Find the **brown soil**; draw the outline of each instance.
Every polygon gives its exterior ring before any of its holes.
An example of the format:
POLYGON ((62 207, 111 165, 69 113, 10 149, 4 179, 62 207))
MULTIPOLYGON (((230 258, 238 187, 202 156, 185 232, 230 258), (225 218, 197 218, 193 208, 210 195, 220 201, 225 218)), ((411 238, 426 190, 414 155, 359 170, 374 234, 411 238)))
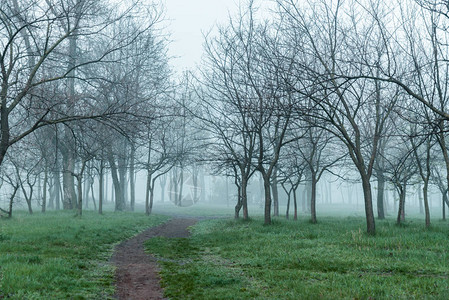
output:
POLYGON ((157 227, 151 228, 136 236, 117 245, 111 259, 117 268, 116 271, 116 297, 119 299, 131 299, 135 300, 146 299, 164 299, 163 295, 163 291, 160 285, 160 278, 158 272, 158 267, 156 259, 152 256, 145 253, 143 243, 147 240, 153 237, 160 236, 172 238, 187 237, 190 235, 188 227, 196 223, 197 219, 187 218, 175 218, 157 227))

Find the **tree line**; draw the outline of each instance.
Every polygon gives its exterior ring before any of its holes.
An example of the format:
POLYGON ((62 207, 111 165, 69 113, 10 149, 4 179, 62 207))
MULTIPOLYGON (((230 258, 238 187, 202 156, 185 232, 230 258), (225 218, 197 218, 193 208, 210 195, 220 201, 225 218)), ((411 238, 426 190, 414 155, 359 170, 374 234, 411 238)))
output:
POLYGON ((346 180, 355 173, 362 186, 368 234, 375 234, 375 201, 379 220, 384 218, 384 191, 386 183, 394 186, 400 196, 397 223, 404 222, 407 187, 422 183, 426 226, 430 226, 428 191, 431 184, 438 187, 446 204, 449 179, 449 156, 446 144, 447 133, 448 49, 447 42, 448 8, 442 3, 423 0, 401 0, 390 2, 375 0, 308 1, 274 0, 269 10, 263 10, 256 1, 248 1, 239 7, 239 11, 205 37, 203 60, 197 69, 178 76, 171 70, 167 56, 168 38, 163 28, 163 9, 160 4, 134 1, 112 7, 108 1, 76 0, 7 0, 0 3, 0 66, 1 70, 0 115, 0 167, 3 196, 8 199, 8 207, 1 207, 2 214, 11 215, 14 201, 20 191, 31 213, 36 182, 43 178, 42 196, 38 197, 42 210, 62 204, 63 209, 75 209, 82 215, 83 201, 89 191, 98 195, 98 211, 102 213, 105 173, 110 174, 113 182, 115 210, 135 209, 135 173, 141 170, 147 173, 145 212, 151 214, 156 180, 164 182, 169 171, 175 205, 182 205, 183 173, 188 168, 197 187, 199 168, 233 178, 237 190, 236 217, 249 218, 247 187, 256 172, 262 177, 264 190, 264 223, 271 224, 272 213, 279 216, 278 188, 282 187, 288 197, 288 215, 292 195, 295 219, 297 215, 296 192, 300 184, 310 185, 311 222, 317 222, 316 209, 317 183, 327 171, 346 180), (93 192, 94 177, 99 182, 97 194, 93 192), (373 197, 373 181, 377 186, 377 197, 373 197))
POLYGON ((449 180, 449 168, 446 142, 447 134, 447 58, 448 52, 447 41, 448 7, 442 3, 431 1, 309 1, 278 0, 268 13, 260 13, 256 1, 250 1, 226 24, 218 27, 218 35, 206 38, 205 60, 197 77, 198 115, 208 132, 210 158, 217 170, 234 177, 239 193, 236 215, 243 209, 243 218, 248 219, 246 187, 252 175, 257 172, 263 177, 265 193, 265 224, 271 224, 271 208, 274 201, 274 215, 278 214, 275 188, 280 181, 288 194, 303 180, 311 184, 311 221, 316 223, 316 185, 325 171, 344 178, 348 169, 357 173, 363 188, 367 232, 375 235, 375 219, 372 183, 377 180, 377 200, 378 218, 384 218, 383 195, 386 181, 394 186, 400 196, 397 223, 404 221, 404 206, 407 187, 422 182, 423 188, 426 227, 430 225, 428 194, 429 184, 437 185, 447 206, 447 188, 449 180))

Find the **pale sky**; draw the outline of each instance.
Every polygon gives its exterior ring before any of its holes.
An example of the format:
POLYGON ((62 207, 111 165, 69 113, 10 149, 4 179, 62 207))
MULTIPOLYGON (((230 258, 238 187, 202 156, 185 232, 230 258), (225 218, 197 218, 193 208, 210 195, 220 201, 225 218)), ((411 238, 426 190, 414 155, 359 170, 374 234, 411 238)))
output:
POLYGON ((171 33, 171 38, 172 42, 169 46, 169 55, 174 57, 171 63, 177 73, 187 69, 193 69, 200 61, 202 53, 203 37, 202 30, 206 33, 213 27, 216 22, 223 24, 227 22, 229 12, 233 15, 238 9, 238 0, 165 0, 166 16, 168 20, 168 29, 171 33))

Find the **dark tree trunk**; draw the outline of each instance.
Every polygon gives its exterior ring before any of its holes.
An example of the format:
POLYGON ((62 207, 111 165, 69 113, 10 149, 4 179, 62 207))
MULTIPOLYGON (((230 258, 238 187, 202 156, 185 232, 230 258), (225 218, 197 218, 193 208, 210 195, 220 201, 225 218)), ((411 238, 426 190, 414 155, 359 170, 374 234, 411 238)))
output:
POLYGON ((279 217, 279 201, 278 186, 277 173, 277 169, 278 168, 274 167, 272 175, 272 181, 271 185, 273 204, 273 215, 277 217, 278 215, 279 217))
POLYGON ((152 212, 153 205, 154 199, 154 187, 155 179, 153 179, 151 184, 150 187, 150 198, 149 207, 149 211, 148 215, 150 215, 152 212))
POLYGON ((263 175, 264 185, 265 202, 264 211, 264 224, 269 226, 272 222, 271 221, 271 195, 270 176, 268 175, 263 175))
POLYGON ((78 174, 80 175, 76 176, 77 182, 78 201, 77 208, 77 216, 82 216, 83 202, 82 204, 83 199, 82 188, 82 174, 78 174))
POLYGON ((124 202, 122 198, 123 193, 122 195, 121 185, 118 176, 118 171, 114 161, 112 157, 109 157, 109 163, 111 168, 111 172, 113 183, 114 191, 113 195, 115 196, 115 210, 118 211, 123 211, 125 208, 124 202))
POLYGON ((235 213, 234 217, 235 219, 239 219, 239 214, 242 207, 242 190, 240 185, 236 183, 237 188, 238 192, 237 198, 237 202, 235 206, 235 213))
POLYGON ((103 213, 103 209, 104 193, 104 163, 103 158, 100 162, 99 175, 99 200, 98 213, 101 214, 103 213))
POLYGON ((289 219, 290 201, 291 203, 291 189, 290 192, 287 193, 287 202, 286 215, 286 219, 289 219))
POLYGON ((55 208, 56 210, 60 210, 61 196, 61 192, 60 175, 59 170, 56 170, 54 173, 54 187, 55 199, 54 197, 55 203, 55 208))
POLYGON ((89 197, 88 192, 89 194, 90 182, 89 184, 90 178, 89 179, 90 175, 91 174, 87 174, 87 177, 85 181, 84 179, 83 186, 83 198, 82 198, 84 202, 84 206, 87 210, 89 207, 89 197))
POLYGON ((430 214, 428 198, 428 180, 424 181, 423 193, 425 214, 425 224, 426 228, 430 227, 431 222, 430 219, 430 214))
POLYGON ((133 142, 131 143, 130 162, 129 176, 130 178, 130 205, 131 211, 134 211, 135 207, 135 159, 135 154, 136 150, 133 142))
POLYGON ((14 186, 14 189, 12 194, 10 198, 9 205, 8 218, 11 218, 12 216, 13 206, 15 195, 16 195, 18 190, 19 190, 19 185, 15 185, 17 186, 14 186))
POLYGON ((43 191, 42 202, 42 212, 45 213, 47 204, 47 193, 48 177, 48 173, 47 168, 45 168, 44 173, 43 191))
POLYGON ((63 151, 63 195, 64 195, 62 200, 63 204, 63 210, 69 210, 74 208, 76 199, 76 194, 74 185, 74 178, 71 174, 74 172, 75 164, 73 154, 70 150, 67 149, 63 151))
POLYGON ((403 186, 400 187, 399 199, 399 203, 397 219, 397 223, 398 225, 405 221, 405 202, 406 190, 406 186, 404 183, 403 186))
POLYGON ((297 200, 297 195, 296 191, 298 190, 294 189, 293 193, 294 211, 294 219, 295 221, 298 219, 297 200))
POLYGON ((449 207, 447 195, 447 190, 445 191, 443 191, 442 196, 442 203, 443 201, 442 206, 443 204, 442 213, 442 219, 445 220, 446 220, 446 205, 447 203, 449 207))
POLYGON ((179 190, 178 201, 179 205, 182 206, 183 194, 184 175, 184 170, 183 165, 181 165, 180 172, 179 187, 178 192, 179 190))
POLYGON ((385 219, 384 199, 385 182, 385 178, 384 177, 383 172, 379 171, 378 170, 377 175, 378 188, 377 195, 377 205, 378 219, 385 219))
POLYGON ((148 217, 151 214, 150 201, 151 183, 152 179, 152 174, 150 170, 147 170, 147 178, 146 185, 145 204, 145 213, 148 217))
POLYGON ((120 186, 120 196, 117 195, 117 189, 115 190, 116 192, 116 200, 120 199, 122 203, 121 204, 122 209, 120 210, 125 210, 127 205, 127 192, 126 194, 127 186, 127 177, 126 160, 123 158, 119 158, 118 161, 118 172, 119 180, 118 182, 120 186))
POLYGON ((367 227, 367 233, 371 235, 375 235, 375 220, 373 210, 372 200, 371 185, 369 180, 366 176, 362 176, 362 182, 364 197, 365 207, 365 211, 367 227))
MULTIPOLYGON (((197 166, 194 166, 192 172, 193 190, 193 203, 197 203, 199 200, 198 192, 199 188, 199 171, 197 166)), ((226 180, 226 197, 228 197, 227 188, 227 177, 226 180)))
POLYGON ((94 207, 94 211, 97 211, 97 206, 95 197, 94 192, 94 182, 92 179, 90 183, 90 188, 92 200, 94 207))
POLYGON ((311 178, 311 201, 310 199, 311 207, 311 223, 315 224, 317 223, 316 212, 316 195, 317 185, 316 174, 314 173, 312 173, 311 178))
POLYGON ((243 219, 245 220, 249 220, 248 208, 247 201, 247 189, 248 181, 246 178, 242 178, 241 193, 241 197, 243 212, 243 219))

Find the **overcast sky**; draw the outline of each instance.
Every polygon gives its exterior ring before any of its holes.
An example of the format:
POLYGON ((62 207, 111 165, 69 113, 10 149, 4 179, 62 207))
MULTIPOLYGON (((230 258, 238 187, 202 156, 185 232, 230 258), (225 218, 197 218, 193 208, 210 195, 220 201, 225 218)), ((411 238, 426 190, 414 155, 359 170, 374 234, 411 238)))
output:
POLYGON ((200 62, 202 52, 203 38, 202 31, 207 32, 216 22, 225 23, 228 17, 228 12, 234 14, 237 10, 238 4, 238 0, 165 0, 166 16, 169 25, 168 29, 171 33, 171 38, 172 42, 169 47, 169 56, 176 56, 172 60, 172 64, 176 71, 180 72, 186 69, 191 69, 200 62))

